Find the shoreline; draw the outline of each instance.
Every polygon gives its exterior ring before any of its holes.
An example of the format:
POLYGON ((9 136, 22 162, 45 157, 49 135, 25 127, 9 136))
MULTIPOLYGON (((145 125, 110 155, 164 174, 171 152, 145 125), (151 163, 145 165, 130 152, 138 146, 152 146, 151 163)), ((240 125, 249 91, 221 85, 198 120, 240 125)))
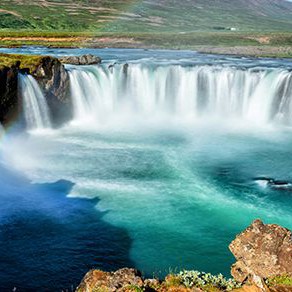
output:
POLYGON ((237 261, 231 267, 231 272, 232 278, 227 279, 221 274, 217 275, 193 270, 184 270, 177 273, 170 273, 163 279, 152 278, 150 279, 143 277, 141 272, 135 269, 125 268, 112 272, 106 272, 99 270, 90 270, 84 277, 75 291, 78 292, 114 291, 129 292, 141 292, 145 291, 154 292, 165 292, 169 291, 178 292, 215 292, 226 291, 249 292, 277 292, 292 291, 292 258, 291 250, 292 246, 291 231, 285 228, 275 224, 265 224, 259 219, 257 219, 234 239, 229 245, 229 249, 237 261))
POLYGON ((50 48, 87 48, 98 49, 102 48, 139 49, 156 49, 179 50, 189 50, 196 51, 200 53, 229 55, 242 57, 269 58, 292 58, 292 32, 279 33, 273 32, 268 33, 228 32, 203 32, 151 34, 145 33, 128 33, 118 34, 114 33, 72 32, 27 32, 23 31, 19 32, 0 31, 0 48, 13 48, 27 46, 44 46, 50 48))
MULTIPOLYGON (((40 44, 42 45, 28 45, 0 46, 0 48, 4 48, 11 49, 25 47, 42 47, 56 49, 106 49, 110 48, 121 49, 130 49, 153 50, 186 51, 193 51, 202 54, 221 55, 242 58, 256 58, 279 59, 292 60, 292 47, 271 47, 249 46, 227 47, 219 47, 209 46, 189 48, 170 48, 151 46, 114 46, 116 45, 108 46, 70 46, 48 45, 40 44)), ((4 55, 14 55, 14 53, 0 53, 0 57, 4 55)), ((26 54, 22 54, 26 56, 31 56, 26 54)))

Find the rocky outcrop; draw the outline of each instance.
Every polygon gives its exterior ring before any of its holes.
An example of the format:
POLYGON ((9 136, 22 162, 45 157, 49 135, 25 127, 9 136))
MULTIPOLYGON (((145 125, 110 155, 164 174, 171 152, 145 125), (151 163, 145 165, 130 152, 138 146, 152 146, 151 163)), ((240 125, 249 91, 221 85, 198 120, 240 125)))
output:
POLYGON ((18 105, 17 82, 17 77, 19 68, 19 64, 14 64, 11 68, 4 66, 0 69, 0 120, 1 124, 7 124, 18 111, 18 105))
POLYGON ((52 120, 55 125, 59 125, 71 119, 72 117, 72 109, 71 100, 69 96, 69 75, 64 66, 59 59, 50 57, 44 57, 36 68, 31 74, 36 78, 43 91, 48 103, 50 109, 52 114, 52 120))
POLYGON ((137 287, 142 288, 144 284, 143 280, 141 276, 141 273, 134 269, 123 268, 115 272, 105 272, 98 270, 92 270, 87 273, 79 286, 76 290, 78 292, 83 292, 94 291, 94 289, 99 289, 99 291, 125 291, 124 289, 128 287, 137 287))
POLYGON ((97 64, 101 63, 101 58, 98 57, 90 54, 86 55, 78 56, 68 56, 60 58, 60 61, 65 64, 78 65, 90 65, 97 64))
POLYGON ((260 220, 255 220, 247 229, 237 236, 235 240, 230 244, 229 248, 234 255, 237 261, 232 267, 231 274, 237 281, 244 282, 244 281, 255 282, 255 278, 264 278, 264 279, 280 275, 288 275, 292 276, 292 233, 287 229, 274 224, 265 224, 260 220))
POLYGON ((86 274, 76 291, 77 292, 110 291, 155 291, 159 292, 172 291, 188 292, 218 291, 259 292, 292 292, 292 235, 290 230, 274 224, 264 224, 261 220, 256 220, 231 243, 229 248, 238 261, 232 267, 232 274, 234 278, 227 281, 219 276, 202 276, 203 282, 198 280, 198 275, 204 275, 206 274, 192 271, 175 274, 171 274, 167 276, 163 282, 157 279, 144 279, 139 271, 132 269, 122 269, 115 272, 105 272, 98 270, 92 270, 86 274), (197 286, 193 283, 202 283, 197 286), (188 284, 192 281, 193 285, 188 284))
POLYGON ((20 62, 16 62, 15 64, 9 67, 0 65, 0 124, 5 125, 9 123, 18 114, 19 110, 19 106, 18 83, 18 73, 27 73, 29 69, 20 69, 20 62))
POLYGON ((69 96, 69 75, 64 66, 57 58, 49 57, 43 57, 38 60, 33 69, 25 68, 21 68, 21 62, 17 62, 13 65, 9 67, 5 66, 0 67, 0 123, 4 125, 8 124, 10 121, 14 120, 14 116, 16 116, 20 110, 21 101, 21 97, 18 91, 18 74, 30 74, 35 77, 43 91, 52 114, 52 121, 55 126, 57 126, 71 119, 72 117, 72 109, 71 100, 69 96))
MULTIPOLYGON (((31 60, 29 68, 22 68, 22 64, 18 61, 13 65, 8 65, 11 67, 0 66, 0 123, 6 125, 9 121, 13 120, 20 110, 21 98, 18 92, 18 73, 25 73, 33 75, 38 82, 46 98, 51 114, 52 122, 54 126, 58 126, 72 119, 73 113, 72 101, 69 92, 69 75, 63 63, 78 65, 85 65, 98 64, 102 61, 99 57, 92 55, 85 55, 81 56, 70 56, 59 59, 48 56, 44 57, 39 56, 33 58, 28 55, 26 59, 31 60)), ((10 58, 8 54, 6 57, 10 58)))

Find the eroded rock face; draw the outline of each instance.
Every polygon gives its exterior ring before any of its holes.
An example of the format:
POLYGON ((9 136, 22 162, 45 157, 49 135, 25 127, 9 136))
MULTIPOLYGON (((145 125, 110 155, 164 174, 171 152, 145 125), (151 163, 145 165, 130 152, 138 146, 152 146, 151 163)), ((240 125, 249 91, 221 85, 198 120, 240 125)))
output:
POLYGON ((232 267, 231 274, 237 281, 242 282, 247 281, 254 282, 253 277, 268 278, 275 276, 286 274, 292 276, 292 233, 287 229, 274 224, 265 224, 260 220, 256 220, 231 243, 229 247, 231 251, 234 255, 237 261, 232 267))
POLYGON ((2 124, 6 124, 12 116, 16 114, 18 110, 18 100, 17 87, 18 81, 17 83, 18 69, 19 65, 16 64, 10 68, 8 67, 2 67, 0 70, 0 121, 2 124))
POLYGON ((57 126, 67 121, 72 118, 72 106, 69 91, 69 75, 64 66, 57 58, 48 57, 44 57, 34 72, 30 72, 37 80, 43 91, 47 101, 52 114, 53 123, 57 126))
POLYGON ((98 57, 90 54, 86 55, 78 56, 69 56, 60 58, 60 61, 65 64, 80 65, 90 65, 97 64, 101 63, 101 58, 98 57))
POLYGON ((65 68, 60 61, 56 58, 48 57, 44 57, 41 61, 39 65, 34 72, 31 72, 33 76, 37 79, 39 83, 47 94, 53 95, 61 101, 65 101, 68 96, 67 94, 69 83, 69 76, 65 68))
POLYGON ((0 67, 0 123, 5 125, 14 120, 14 116, 17 116, 21 108, 22 101, 20 92, 18 90, 18 74, 30 74, 34 76, 42 89, 48 103, 52 116, 52 121, 55 126, 58 126, 72 118, 72 106, 69 91, 69 75, 64 66, 58 59, 50 57, 43 57, 37 65, 32 73, 29 69, 20 69, 21 62, 16 62, 14 66, 8 67, 4 66, 0 67))

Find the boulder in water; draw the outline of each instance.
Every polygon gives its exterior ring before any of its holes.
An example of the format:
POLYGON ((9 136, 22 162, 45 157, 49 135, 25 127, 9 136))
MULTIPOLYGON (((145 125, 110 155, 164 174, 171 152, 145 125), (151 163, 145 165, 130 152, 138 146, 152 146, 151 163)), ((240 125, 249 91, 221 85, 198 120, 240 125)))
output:
POLYGON ((260 186, 264 187, 268 187, 274 190, 291 191, 292 191, 292 183, 287 181, 281 180, 276 180, 272 178, 266 177, 258 177, 253 180, 260 186))
POLYGON ((255 220, 247 229, 237 236, 235 240, 228 246, 238 261, 232 266, 231 272, 232 276, 239 282, 255 282, 255 279, 269 278, 280 275, 285 275, 292 276, 292 233, 287 229, 274 224, 265 224, 260 220, 255 220))
POLYGON ((78 65, 87 65, 100 64, 101 62, 101 58, 90 54, 86 54, 88 55, 76 56, 68 56, 60 58, 60 61, 65 64, 78 65))

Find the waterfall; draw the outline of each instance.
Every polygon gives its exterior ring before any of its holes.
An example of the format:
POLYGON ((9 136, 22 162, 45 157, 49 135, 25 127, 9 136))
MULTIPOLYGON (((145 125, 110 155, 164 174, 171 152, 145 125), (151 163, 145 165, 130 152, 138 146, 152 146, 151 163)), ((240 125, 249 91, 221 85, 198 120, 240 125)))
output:
POLYGON ((127 115, 151 116, 163 114, 183 119, 196 118, 203 116, 214 116, 224 118, 241 118, 257 124, 263 124, 274 121, 292 124, 292 73, 285 69, 279 68, 249 68, 231 67, 216 65, 200 65, 192 66, 140 64, 133 63, 128 66, 119 65, 109 66, 105 65, 97 66, 75 67, 69 68, 71 91, 75 112, 75 119, 82 120, 90 118, 99 121, 123 113, 127 115))
POLYGON ((24 116, 27 128, 31 130, 35 129, 39 129, 50 128, 51 126, 50 114, 48 106, 45 98, 36 80, 30 75, 19 75, 20 86, 21 90, 21 94, 23 102, 23 108, 24 116))

